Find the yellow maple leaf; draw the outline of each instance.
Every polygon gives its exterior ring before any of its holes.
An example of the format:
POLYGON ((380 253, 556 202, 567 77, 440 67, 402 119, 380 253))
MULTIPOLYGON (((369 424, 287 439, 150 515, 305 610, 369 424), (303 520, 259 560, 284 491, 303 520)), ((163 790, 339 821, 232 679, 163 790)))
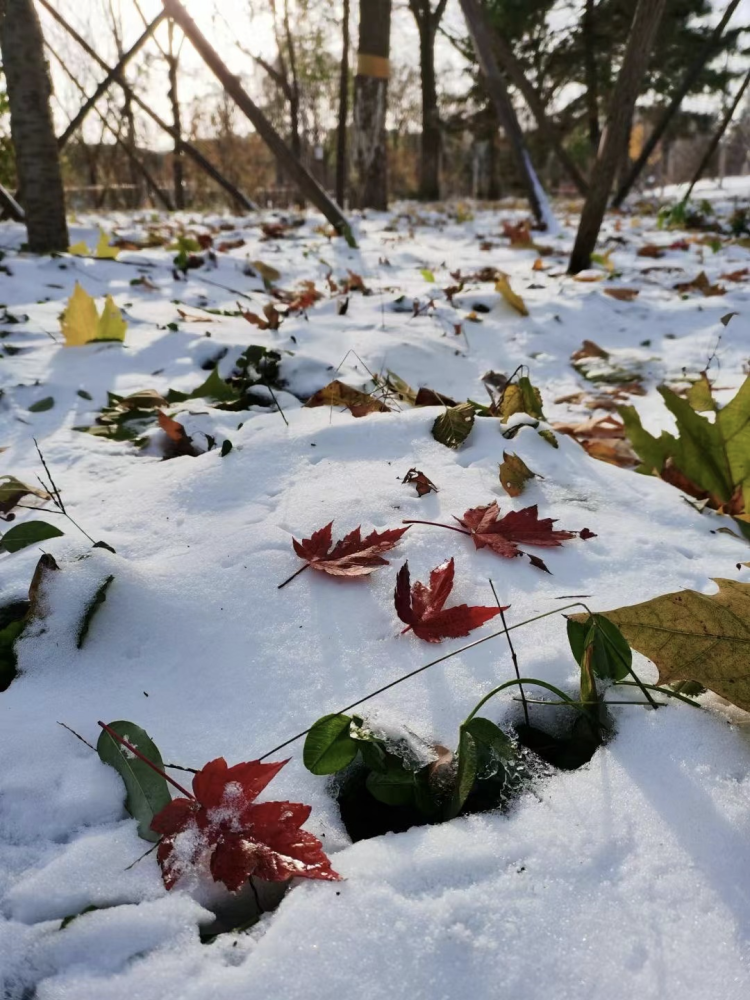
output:
POLYGON ((101 315, 99 315, 93 298, 76 282, 74 291, 61 318, 61 326, 66 346, 81 346, 92 341, 124 341, 127 324, 111 296, 107 295, 101 315))
POLYGON ((510 285, 508 275, 501 273, 496 281, 495 290, 500 293, 504 300, 519 313, 523 316, 528 316, 528 311, 526 306, 522 297, 513 291, 510 285))
POLYGON ((98 241, 95 249, 91 250, 85 242, 81 241, 69 247, 69 253, 78 256, 91 256, 96 258, 113 259, 117 258, 119 251, 118 247, 109 246, 109 236, 100 228, 98 241))

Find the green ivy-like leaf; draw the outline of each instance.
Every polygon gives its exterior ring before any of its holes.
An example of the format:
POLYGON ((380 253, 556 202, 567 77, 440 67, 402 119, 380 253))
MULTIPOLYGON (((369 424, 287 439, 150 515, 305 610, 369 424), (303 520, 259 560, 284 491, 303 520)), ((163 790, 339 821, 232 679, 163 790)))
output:
POLYGON ((13 553, 35 543, 56 537, 62 536, 64 532, 54 526, 42 521, 30 521, 15 526, 3 535, 0 541, 0 545, 9 553, 13 553))
POLYGON ((92 619, 106 598, 107 591, 114 579, 114 575, 109 575, 100 585, 92 599, 87 606, 77 633, 77 649, 81 648, 88 633, 92 619))
MULTIPOLYGON (((172 801, 168 783, 165 779, 114 739, 110 734, 103 730, 97 743, 97 751, 102 761, 114 767, 123 779, 127 792, 125 808, 138 823, 138 834, 144 840, 155 842, 159 840, 159 835, 150 829, 152 819, 172 801)), ((145 731, 133 723, 121 720, 110 723, 109 727, 135 747, 156 766, 163 769, 163 762, 159 750, 145 731)))
POLYGON ((336 773, 350 764, 358 753, 358 744, 350 735, 351 717, 341 714, 331 714, 322 717, 312 726, 306 737, 303 752, 303 761, 306 768, 315 775, 326 775, 336 773))

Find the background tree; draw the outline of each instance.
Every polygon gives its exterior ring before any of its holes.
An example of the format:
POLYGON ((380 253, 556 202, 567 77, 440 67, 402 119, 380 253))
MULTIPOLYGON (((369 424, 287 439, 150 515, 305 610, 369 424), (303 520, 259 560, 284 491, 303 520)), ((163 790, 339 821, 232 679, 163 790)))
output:
POLYGON ((354 101, 354 158, 357 170, 356 203, 363 208, 370 207, 381 210, 387 209, 388 185, 386 119, 388 103, 388 92, 391 16, 391 0, 360 0, 359 45, 354 101))
POLYGON ((11 130, 22 201, 26 215, 29 249, 37 253, 67 250, 69 241, 65 212, 64 194, 56 139, 50 107, 51 88, 45 56, 42 31, 32 0, 0 0, 0 47, 7 84, 11 123, 11 130))
POLYGON ((441 135, 435 63, 435 41, 437 32, 447 4, 447 0, 438 0, 433 9, 430 0, 409 0, 409 7, 414 17, 419 35, 422 106, 422 119, 418 197, 424 200, 437 200, 440 196, 440 169, 441 135))

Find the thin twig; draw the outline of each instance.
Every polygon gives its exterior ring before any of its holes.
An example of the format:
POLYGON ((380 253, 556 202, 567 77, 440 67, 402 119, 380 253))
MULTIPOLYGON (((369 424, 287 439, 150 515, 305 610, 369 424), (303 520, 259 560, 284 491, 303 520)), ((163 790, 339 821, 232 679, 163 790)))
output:
POLYGON ((58 724, 67 730, 79 740, 82 742, 92 750, 96 752, 96 748, 84 738, 69 726, 67 724, 58 721, 57 725, 58 724))
POLYGON ((124 869, 124 871, 131 870, 133 867, 158 848, 159 844, 158 841, 133 862, 124 869))
POLYGON ((271 386, 268 382, 264 382, 260 384, 264 385, 268 390, 273 400, 276 405, 279 412, 287 427, 289 427, 289 423, 279 402, 271 386))
POLYGON ((402 519, 402 523, 407 524, 421 524, 440 527, 455 531, 467 535, 471 535, 471 532, 465 529, 445 524, 423 520, 409 519, 402 519))
MULTIPOLYGON (((499 609, 501 620, 506 631, 506 635, 517 679, 520 681, 521 676, 517 658, 512 641, 509 634, 503 608, 500 603, 492 578, 489 582, 494 596, 499 609)), ((519 684, 519 689, 523 706, 525 720, 526 726, 530 725, 529 715, 523 686, 519 684)))

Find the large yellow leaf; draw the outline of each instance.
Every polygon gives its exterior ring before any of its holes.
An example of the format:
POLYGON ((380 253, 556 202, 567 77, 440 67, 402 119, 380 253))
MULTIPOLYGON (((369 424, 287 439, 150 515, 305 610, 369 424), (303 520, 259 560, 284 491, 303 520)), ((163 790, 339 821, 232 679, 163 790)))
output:
MULTIPOLYGON (((647 602, 604 612, 604 616, 618 626, 631 646, 652 660, 658 668, 660 685, 682 680, 696 681, 745 711, 750 711, 750 584, 720 578, 713 581, 720 587, 716 594, 708 595, 689 590, 663 595, 647 602)), ((584 621, 588 615, 574 615, 573 619, 584 621)))
POLYGON ((127 324, 110 295, 106 297, 101 317, 98 313, 94 299, 76 282, 74 291, 61 318, 61 326, 66 346, 81 346, 91 341, 124 341, 127 324))
POLYGON ((94 250, 90 250, 87 244, 83 240, 69 247, 69 253, 78 256, 92 256, 96 258, 102 258, 115 259, 119 253, 119 247, 114 247, 109 245, 109 239, 106 233, 100 229, 98 241, 94 250))
POLYGON ((496 281, 495 290, 500 293, 504 300, 519 313, 523 316, 528 316, 528 310, 521 296, 512 290, 509 280, 507 275, 501 272, 496 281))

